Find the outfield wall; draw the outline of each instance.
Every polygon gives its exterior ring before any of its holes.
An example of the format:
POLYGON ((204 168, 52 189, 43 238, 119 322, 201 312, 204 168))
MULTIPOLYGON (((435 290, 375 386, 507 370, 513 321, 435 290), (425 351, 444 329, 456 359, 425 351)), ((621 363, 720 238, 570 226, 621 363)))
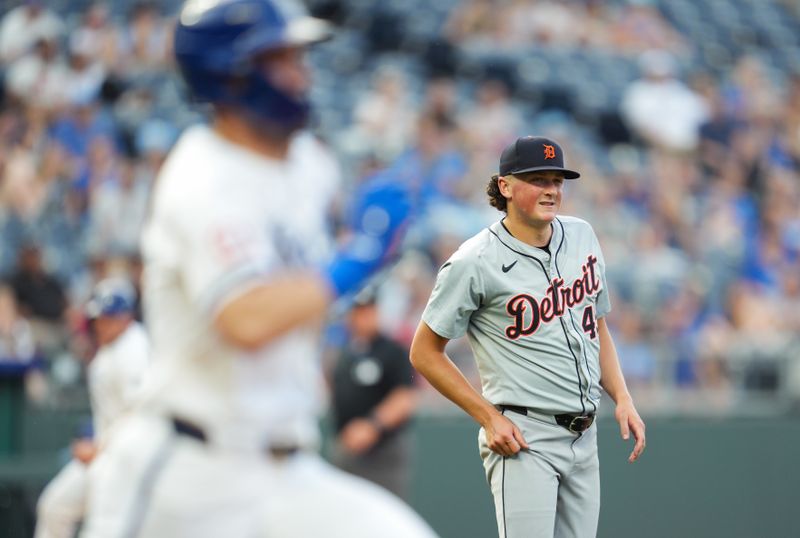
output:
MULTIPOLYGON (((648 447, 640 463, 626 463, 631 445, 621 442, 616 424, 606 418, 599 423, 602 484, 602 508, 599 536, 610 538, 735 538, 800 537, 800 417, 776 418, 759 419, 648 419, 648 447)), ((477 427, 465 417, 419 417, 414 424, 417 446, 411 502, 444 538, 490 538, 496 536, 493 508, 477 450, 477 427)), ((27 538, 32 521, 32 507, 38 490, 59 465, 58 446, 65 447, 82 413, 26 413, 18 445, 24 452, 0 458, 0 538, 27 538)))
MULTIPOLYGON (((632 465, 626 461, 632 446, 621 441, 617 424, 609 419, 599 421, 602 503, 599 536, 609 538, 735 538, 800 537, 800 417, 775 419, 648 419, 648 447, 641 460, 632 465)), ((413 504, 444 538, 480 538, 496 536, 493 507, 477 449, 477 428, 467 420, 426 419, 417 421, 418 449, 413 504)))

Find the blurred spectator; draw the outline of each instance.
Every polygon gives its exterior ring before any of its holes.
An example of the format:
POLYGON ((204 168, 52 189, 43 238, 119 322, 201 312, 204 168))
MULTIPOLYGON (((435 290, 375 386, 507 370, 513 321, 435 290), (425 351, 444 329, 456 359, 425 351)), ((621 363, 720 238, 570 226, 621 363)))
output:
POLYGON ((138 84, 134 83, 128 85, 113 105, 113 117, 116 125, 122 136, 130 146, 135 143, 132 139, 136 137, 136 133, 151 117, 156 104, 156 96, 153 90, 145 84, 138 84))
POLYGON ((713 174, 719 173, 722 165, 728 157, 737 130, 744 128, 745 124, 741 119, 737 119, 727 108, 721 89, 713 80, 705 80, 701 86, 702 95, 708 106, 709 116, 699 127, 699 136, 698 157, 708 173, 713 174))
POLYGON ((171 54, 170 32, 166 20, 162 17, 154 3, 146 1, 141 1, 134 4, 129 13, 127 23, 120 32, 118 48, 120 52, 120 62, 117 66, 117 72, 132 80, 139 74, 165 69, 171 54))
MULTIPOLYGON (((784 338, 786 345, 766 344, 793 361, 796 391, 800 395, 799 305, 800 255, 800 77, 791 70, 800 63, 797 49, 777 43, 761 16, 747 21, 755 40, 726 40, 739 31, 722 18, 696 19, 699 10, 719 8, 713 0, 673 3, 650 0, 470 0, 433 5, 422 24, 401 10, 384 19, 397 27, 364 24, 364 11, 354 6, 342 20, 344 39, 321 45, 323 63, 333 58, 320 100, 337 102, 336 132, 322 124, 319 135, 338 141, 348 169, 372 175, 387 163, 406 181, 418 186, 424 209, 408 237, 415 254, 407 254, 382 287, 381 328, 407 345, 438 267, 462 241, 499 216, 483 201, 483 182, 494 169, 494 155, 509 137, 534 131, 573 141, 574 166, 586 171, 587 182, 567 199, 565 211, 592 217, 609 257, 608 278, 626 345, 620 359, 645 388, 681 387, 684 399, 652 403, 688 409, 713 393, 717 409, 726 409, 751 387, 782 391, 785 385, 778 355, 766 360, 759 349, 739 340, 751 323, 738 310, 770 306, 783 326, 763 328, 777 342, 784 338), (447 69, 437 71, 428 49, 422 60, 408 48, 365 60, 361 47, 366 26, 407 45, 432 47, 441 26, 448 39, 447 69), (625 123, 613 137, 603 109, 621 101, 625 123), (559 111, 537 109, 566 99, 570 105, 559 111), (679 80, 677 60, 696 75, 679 80), (342 56, 350 66, 345 77, 336 69, 342 56), (370 73, 374 65, 398 66, 370 73), (634 80, 638 60, 643 78, 634 80), (445 71, 453 78, 430 78, 445 71)), ((117 270, 137 255, 137 236, 153 180, 179 130, 200 117, 181 104, 169 70, 169 19, 159 12, 164 3, 89 1, 59 5, 31 0, 4 13, 0 28, 0 71, 5 92, 0 110, 0 274, 15 271, 21 246, 36 243, 51 277, 61 283, 67 314, 55 326, 76 325, 73 305, 82 303, 95 278, 117 270)), ((449 351, 461 367, 474 368, 467 345, 455 341, 449 351)), ((347 175, 340 186, 301 181, 297 188, 347 192, 347 175)), ((782 25, 800 32, 795 3, 778 2, 788 7, 782 25)), ((423 392, 425 404, 450 405, 423 392)), ((777 1, 763 0, 766 14, 777 1)))
POLYGON ((762 286, 766 292, 776 293, 783 286, 782 274, 790 263, 786 256, 786 252, 778 229, 770 225, 762 224, 753 246, 742 269, 744 280, 762 286))
POLYGON ((108 69, 113 69, 118 58, 117 44, 118 38, 116 28, 110 23, 108 6, 103 2, 95 2, 88 7, 84 14, 79 25, 70 33, 69 44, 70 50, 80 50, 90 63, 99 62, 108 69))
POLYGON ((70 45, 68 62, 69 68, 66 75, 66 86, 64 90, 70 103, 83 103, 94 98, 99 95, 101 87, 106 77, 106 69, 102 62, 94 58, 93 52, 86 42, 73 40, 70 45))
POLYGON ((415 127, 415 114, 408 94, 404 75, 396 69, 388 68, 379 71, 374 78, 373 89, 359 100, 354 111, 354 124, 348 134, 345 149, 355 155, 374 155, 379 161, 388 162, 399 154, 409 143, 415 127))
POLYGON ((471 51, 488 52, 534 44, 548 49, 565 48, 596 48, 626 55, 640 53, 646 50, 656 48, 682 54, 688 51, 686 42, 661 13, 651 0, 628 0, 622 5, 593 0, 472 0, 464 3, 457 3, 445 25, 445 32, 450 42, 471 51))
POLYGON ((757 221, 757 209, 751 197, 744 191, 742 178, 736 167, 728 167, 727 172, 720 177, 712 179, 705 194, 700 200, 699 210, 703 216, 703 222, 694 236, 698 250, 697 257, 708 269, 711 275, 707 284, 709 291, 709 306, 715 311, 721 311, 727 288, 731 285, 738 276, 748 253, 753 248, 749 243, 755 240, 757 221))
POLYGON ((800 305, 800 259, 796 259, 792 265, 786 267, 781 277, 780 287, 775 298, 775 306, 779 316, 785 325, 787 331, 794 335, 795 347, 800 346, 800 308, 797 307, 800 305))
POLYGON ((24 55, 10 65, 5 82, 6 91, 21 102, 48 110, 54 110, 63 105, 68 99, 68 94, 65 90, 68 78, 68 68, 59 55, 57 42, 53 39, 42 38, 36 42, 32 51, 24 55))
POLYGON ((85 95, 83 100, 73 103, 73 107, 53 122, 50 129, 50 137, 52 141, 60 145, 70 157, 74 158, 75 169, 74 184, 82 190, 88 190, 91 171, 90 154, 90 149, 97 140, 104 140, 112 145, 116 151, 116 132, 115 127, 111 120, 101 109, 93 96, 85 95))
POLYGON ((7 64, 16 60, 30 51, 36 43, 43 40, 51 42, 59 38, 63 30, 63 24, 60 18, 53 12, 45 7, 43 0, 25 0, 21 5, 7 12, 0 22, 0 62, 7 64))
POLYGON ((593 49, 597 49, 606 50, 614 48, 613 42, 614 36, 610 29, 613 25, 617 17, 614 6, 603 0, 582 0, 583 8, 585 11, 584 27, 581 38, 581 42, 582 46, 593 49))
POLYGON ((555 46, 570 46, 578 42, 582 38, 584 13, 581 9, 580 3, 573 0, 536 0, 532 1, 524 0, 513 1, 506 15, 507 24, 513 41, 525 43, 533 41, 537 44, 555 46))
POLYGON ((664 231, 661 227, 646 222, 640 229, 633 250, 634 259, 629 259, 630 267, 628 278, 628 283, 632 300, 642 312, 652 312, 669 297, 676 293, 681 286, 689 271, 690 265, 685 253, 667 243, 664 231))
POLYGON ((340 355, 332 376, 332 408, 337 436, 334 463, 344 470, 375 482, 402 498, 407 497, 410 478, 412 441, 406 428, 416 408, 416 398, 412 378, 412 368, 408 359, 408 351, 381 333, 379 327, 379 317, 373 290, 367 290, 356 297, 354 306, 348 316, 350 339, 340 355))
POLYGON ((169 122, 161 119, 148 119, 142 123, 136 131, 134 142, 137 155, 144 159, 144 163, 154 172, 153 177, 165 159, 168 152, 177 139, 179 133, 176 127, 169 122))
POLYGON ((425 89, 425 95, 421 108, 423 115, 436 116, 444 116, 455 117, 458 113, 458 98, 456 84, 453 79, 444 77, 439 77, 430 80, 425 89))
POLYGON ((107 137, 99 135, 90 140, 88 150, 86 157, 86 167, 85 172, 87 176, 87 185, 90 201, 95 197, 97 190, 107 183, 118 182, 121 172, 121 159, 112 141, 107 137))
POLYGON ((698 141, 698 130, 708 117, 708 106, 701 97, 676 78, 677 67, 672 56, 662 50, 651 50, 642 55, 640 59, 640 67, 645 77, 632 83, 626 90, 621 103, 621 113, 631 129, 645 142, 656 147, 674 151, 689 151, 696 148, 698 141))
POLYGON ((750 122, 776 119, 779 113, 781 103, 780 98, 762 60, 753 55, 746 55, 738 59, 723 90, 727 111, 735 118, 750 122))
POLYGON ((729 296, 731 313, 729 331, 725 340, 727 360, 731 363, 731 368, 740 376, 741 382, 747 389, 763 391, 775 391, 779 389, 793 336, 786 320, 780 317, 780 309, 775 301, 776 296, 769 293, 763 287, 749 283, 741 283, 731 288, 729 296))
POLYGON ((83 236, 85 232, 85 198, 74 186, 73 181, 76 174, 74 159, 69 156, 59 144, 48 143, 43 147, 39 169, 39 180, 47 191, 40 209, 28 227, 28 235, 36 238, 40 246, 48 252, 48 263, 55 276, 62 282, 69 283, 84 270, 85 260, 83 244, 83 236))
POLYGON ((32 330, 30 324, 18 311, 17 304, 13 289, 4 284, 0 284, 0 361, 5 362, 27 363, 33 360, 36 352, 32 330))
POLYGON ((444 114, 421 115, 418 124, 416 144, 400 156, 391 166, 393 173, 417 188, 422 200, 427 204, 455 199, 461 181, 467 170, 467 163, 464 155, 457 146, 457 127, 452 117, 444 114))
POLYGON ((16 295, 22 314, 29 318, 33 328, 36 343, 46 355, 63 348, 66 343, 65 328, 62 324, 67 305, 65 292, 60 282, 47 272, 43 264, 41 251, 37 246, 30 244, 21 249, 18 268, 8 280, 16 295))
MULTIPOLYGON (((639 310, 646 315, 647 324, 653 328, 652 340, 659 350, 659 358, 663 361, 666 381, 674 387, 689 389, 704 387, 704 377, 698 373, 698 348, 706 349, 700 341, 699 334, 709 322, 714 323, 717 318, 713 317, 709 318, 704 311, 704 300, 707 295, 703 287, 706 281, 702 280, 703 275, 697 275, 696 280, 689 280, 653 312, 649 313, 639 310)), ((719 365, 724 364, 724 356, 719 356, 712 351, 709 355, 719 365)), ((708 347, 709 352, 714 348, 708 347)))
POLYGON ((468 0, 462 3, 457 3, 454 10, 450 14, 445 26, 445 34, 450 41, 455 44, 460 44, 469 48, 489 50, 507 41, 503 31, 503 18, 497 15, 503 4, 503 0, 468 0))
POLYGON ((468 179, 461 190, 476 204, 483 201, 484 195, 482 187, 485 183, 485 178, 496 172, 496 156, 521 133, 522 126, 519 113, 511 104, 508 89, 501 80, 487 80, 478 87, 473 108, 465 117, 461 123, 461 128, 464 134, 467 153, 470 159, 470 175, 468 179))
POLYGON ((118 253, 132 254, 138 251, 139 237, 147 212, 150 189, 150 177, 139 174, 132 162, 125 160, 120 162, 113 176, 107 176, 95 187, 90 204, 91 219, 87 237, 90 252, 99 255, 118 253))
POLYGON ((800 168, 800 74, 795 74, 790 81, 789 88, 787 93, 785 113, 781 114, 783 121, 783 136, 788 152, 792 155, 794 169, 800 168))
POLYGON ((686 45, 682 37, 671 26, 667 20, 660 12, 654 0, 626 0, 626 5, 618 7, 613 23, 608 32, 614 47, 618 50, 629 53, 637 53, 652 49, 658 49, 675 53, 685 52, 686 45))
POLYGON ((12 144, 7 150, 3 181, 0 185, 0 200, 3 206, 8 207, 9 212, 22 222, 27 224, 39 214, 46 194, 46 184, 40 180, 35 145, 38 141, 29 129, 16 144, 12 144))
POLYGON ((643 388, 651 388, 657 380, 657 359, 645 329, 644 317, 634 306, 622 304, 615 306, 615 336, 615 344, 626 381, 632 390, 643 388))
POLYGON ((435 276, 436 268, 431 265, 429 258, 419 251, 412 250, 405 253, 392 270, 391 275, 381 287, 380 301, 378 302, 380 323, 381 328, 395 340, 406 348, 410 347, 419 320, 426 304, 432 282, 435 276))

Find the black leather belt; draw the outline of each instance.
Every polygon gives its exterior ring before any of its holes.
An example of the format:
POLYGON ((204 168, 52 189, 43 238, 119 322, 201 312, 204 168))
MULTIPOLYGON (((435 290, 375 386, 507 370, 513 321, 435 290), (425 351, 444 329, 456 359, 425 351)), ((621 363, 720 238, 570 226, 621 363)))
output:
POLYGON ((580 433, 586 431, 593 424, 595 417, 594 415, 581 415, 559 414, 554 416, 557 424, 562 426, 574 433, 580 433))
MULTIPOLYGON (((555 423, 574 433, 580 433, 586 431, 593 423, 596 416, 592 414, 586 415, 558 414, 550 416, 554 417, 555 423)), ((520 406, 502 404, 498 406, 501 410, 506 410, 528 416, 528 408, 520 406)), ((544 414, 546 413, 534 412, 538 414, 544 414)))
MULTIPOLYGON (((178 434, 191 438, 202 443, 208 443, 208 437, 203 429, 196 425, 183 419, 172 417, 171 420, 174 430, 178 434)), ((272 457, 279 459, 288 457, 297 453, 301 448, 296 445, 276 445, 267 447, 266 450, 272 457)))

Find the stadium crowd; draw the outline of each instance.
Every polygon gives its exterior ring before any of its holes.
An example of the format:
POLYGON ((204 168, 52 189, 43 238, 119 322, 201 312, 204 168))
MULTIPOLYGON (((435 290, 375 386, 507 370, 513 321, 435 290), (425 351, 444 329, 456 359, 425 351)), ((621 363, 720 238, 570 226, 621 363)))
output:
MULTIPOLYGON (((416 186, 424 205, 408 240, 409 250, 382 283, 379 302, 384 330, 408 345, 439 267, 461 241, 501 216, 487 204, 485 188, 502 148, 518 135, 536 133, 559 139, 582 179, 567 186, 563 211, 592 221, 605 250, 613 309, 610 319, 626 376, 644 412, 731 411, 766 395, 770 408, 800 400, 800 72, 782 68, 773 59, 783 53, 776 44, 751 47, 716 65, 693 34, 683 34, 656 2, 470 0, 444 3, 426 50, 416 48, 412 29, 389 43, 398 14, 375 13, 365 23, 363 2, 312 2, 312 8, 342 25, 342 36, 311 54, 319 78, 317 132, 341 156, 349 187, 384 168, 416 186), (510 72, 484 55, 523 47, 526 62, 566 52, 602 53, 627 72, 616 95, 604 72, 577 83, 607 97, 600 111, 594 101, 569 100, 554 82, 569 64, 552 64, 546 77, 536 70, 546 62, 525 64, 530 72, 510 72)), ((81 307, 94 281, 116 272, 139 278, 138 238, 154 177, 180 130, 201 116, 184 103, 170 60, 170 25, 178 3, 58 3, 58 10, 39 0, 7 8, 0 22, 0 68, 3 92, 0 112, 0 361, 39 364, 30 376, 29 395, 41 403, 57 403, 60 387, 79 382, 75 365, 87 351, 81 307)), ((466 344, 454 341, 451 352, 462 368, 476 376, 466 344)), ((800 14, 774 0, 790 26, 800 35, 800 14)), ((344 195, 332 216, 332 226, 340 231, 347 210, 344 195)), ((346 338, 335 319, 327 335, 333 350, 346 338)), ((445 407, 444 401, 428 391, 427 405, 445 407)))

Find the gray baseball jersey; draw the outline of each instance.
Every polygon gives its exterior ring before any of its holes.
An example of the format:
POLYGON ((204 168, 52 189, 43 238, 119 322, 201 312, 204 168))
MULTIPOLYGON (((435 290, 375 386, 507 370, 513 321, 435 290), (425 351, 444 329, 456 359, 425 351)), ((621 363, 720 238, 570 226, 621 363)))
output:
POLYGON ((589 224, 578 218, 561 216, 551 223, 553 233, 548 249, 536 248, 515 238, 499 221, 465 242, 440 269, 434 289, 422 317, 423 321, 438 335, 452 340, 467 334, 480 374, 484 398, 495 404, 519 405, 552 413, 586 414, 596 411, 600 396, 599 342, 596 320, 610 312, 605 275, 605 265, 597 237, 589 224))

